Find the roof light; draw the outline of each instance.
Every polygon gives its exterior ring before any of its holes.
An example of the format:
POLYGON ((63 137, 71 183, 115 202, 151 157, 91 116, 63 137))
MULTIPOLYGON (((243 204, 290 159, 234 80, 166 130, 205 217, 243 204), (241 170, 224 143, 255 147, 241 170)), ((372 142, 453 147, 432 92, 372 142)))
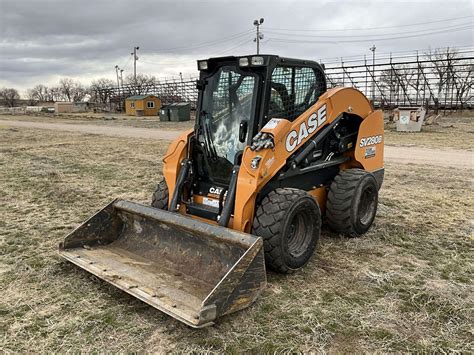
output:
POLYGON ((263 65, 264 63, 264 58, 260 56, 255 56, 251 58, 251 64, 254 65, 263 65))
POLYGON ((208 69, 208 65, 207 61, 198 61, 198 69, 201 70, 206 70, 208 69))
POLYGON ((247 66, 249 65, 249 61, 247 57, 241 57, 243 58, 239 58, 239 66, 247 66))

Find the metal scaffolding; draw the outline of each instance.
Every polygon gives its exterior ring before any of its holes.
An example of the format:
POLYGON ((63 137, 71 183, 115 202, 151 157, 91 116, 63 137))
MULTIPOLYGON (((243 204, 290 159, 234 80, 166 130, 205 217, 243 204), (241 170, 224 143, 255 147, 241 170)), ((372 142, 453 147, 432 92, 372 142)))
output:
MULTIPOLYGON (((416 52, 399 55, 379 55, 374 62, 364 57, 344 60, 323 62, 328 83, 328 87, 351 86, 363 92, 369 99, 373 99, 374 106, 389 109, 401 106, 425 106, 436 110, 441 109, 449 110, 456 109, 473 108, 474 100, 474 47, 465 47, 461 49, 454 50, 447 48, 434 50, 427 52, 416 52)), ((134 95, 152 94, 160 98, 164 105, 179 102, 185 102, 190 103, 192 108, 196 108, 197 99, 196 78, 185 80, 180 78, 142 85, 125 85, 97 90, 95 97, 101 98, 101 102, 104 109, 115 110, 123 110, 125 98, 134 95)))
POLYGON ((425 106, 435 109, 455 109, 472 108, 474 103, 473 95, 474 91, 474 47, 454 51, 447 48, 422 53, 418 52, 395 56, 391 54, 384 56, 373 61, 366 58, 346 60, 342 59, 337 62, 325 63, 325 70, 329 87, 346 86, 352 86, 363 92, 366 96, 372 100, 375 106, 390 109, 401 106, 425 106))

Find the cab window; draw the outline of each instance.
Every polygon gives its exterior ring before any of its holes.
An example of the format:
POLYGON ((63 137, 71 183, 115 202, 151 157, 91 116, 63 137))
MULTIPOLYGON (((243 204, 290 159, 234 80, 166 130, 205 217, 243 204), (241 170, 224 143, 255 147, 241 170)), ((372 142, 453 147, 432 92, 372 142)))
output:
POLYGON ((324 77, 322 72, 314 68, 306 67, 278 66, 273 70, 271 78, 271 91, 267 118, 283 118, 292 121, 300 115, 315 103, 321 94, 325 92, 326 88, 324 77))

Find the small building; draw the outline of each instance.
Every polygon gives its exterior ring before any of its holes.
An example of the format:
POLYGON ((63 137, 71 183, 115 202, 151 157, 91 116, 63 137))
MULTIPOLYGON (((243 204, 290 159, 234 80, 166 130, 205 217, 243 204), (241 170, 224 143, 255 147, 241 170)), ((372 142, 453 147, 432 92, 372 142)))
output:
POLYGON ((161 102, 160 99, 153 95, 137 95, 129 97, 125 100, 125 109, 127 115, 136 116, 157 116, 161 106, 161 102))

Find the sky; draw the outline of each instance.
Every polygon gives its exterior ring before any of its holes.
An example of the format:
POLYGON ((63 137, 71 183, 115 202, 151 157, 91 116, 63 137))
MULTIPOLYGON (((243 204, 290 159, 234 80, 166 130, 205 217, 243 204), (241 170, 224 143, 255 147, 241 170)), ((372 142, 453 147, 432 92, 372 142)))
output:
POLYGON ((371 57, 370 46, 376 44, 376 54, 381 56, 385 53, 451 46, 456 47, 473 46, 474 2, 461 0, 445 1, 419 1, 377 0, 367 1, 331 0, 268 1, 226 0, 201 1, 183 0, 114 0, 77 1, 73 0, 0 0, 0 87, 14 87, 22 92, 38 84, 53 86, 63 77, 70 77, 88 85, 92 80, 104 77, 116 81, 115 66, 124 69, 124 76, 133 73, 133 47, 138 46, 137 72, 163 78, 179 77, 181 72, 184 79, 197 75, 196 60, 215 56, 256 54, 254 19, 265 18, 261 28, 264 37, 261 43, 261 53, 329 62, 335 58, 366 55, 371 57))

